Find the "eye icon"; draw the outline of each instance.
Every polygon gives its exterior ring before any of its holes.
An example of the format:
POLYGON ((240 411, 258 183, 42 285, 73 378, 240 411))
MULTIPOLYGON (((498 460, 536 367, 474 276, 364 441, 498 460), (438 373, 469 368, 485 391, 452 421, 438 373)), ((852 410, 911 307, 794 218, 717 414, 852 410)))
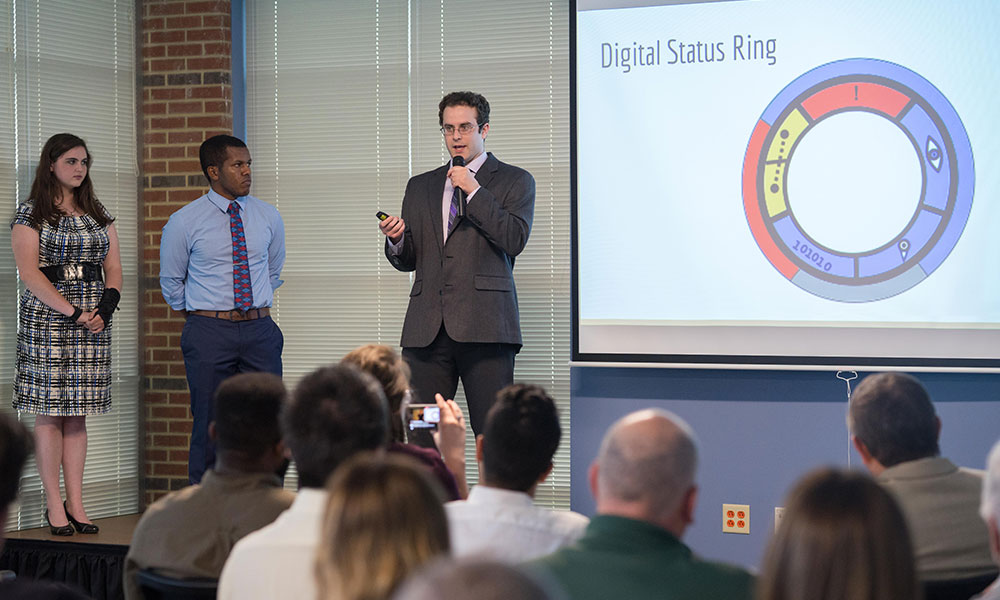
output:
POLYGON ((927 159, 936 172, 940 172, 942 160, 942 154, 940 148, 933 138, 928 136, 926 143, 926 149, 925 151, 927 159))

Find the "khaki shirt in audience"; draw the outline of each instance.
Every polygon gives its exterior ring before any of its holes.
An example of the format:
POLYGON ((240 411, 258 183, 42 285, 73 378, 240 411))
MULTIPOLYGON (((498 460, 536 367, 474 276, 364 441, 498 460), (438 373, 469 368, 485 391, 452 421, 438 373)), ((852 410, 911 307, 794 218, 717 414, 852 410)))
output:
POLYGON ((908 524, 917 561, 918 574, 921 580, 932 581, 963 579, 993 573, 997 568, 991 559, 987 529, 978 513, 983 479, 982 472, 958 467, 946 458, 931 457, 901 463, 885 470, 876 478, 899 502, 908 524))
POLYGON ((280 488, 278 477, 270 474, 220 474, 209 470, 200 483, 170 494, 151 505, 139 521, 126 560, 124 578, 124 591, 126 600, 143 598, 136 582, 136 572, 151 567, 164 575, 175 577, 218 578, 230 551, 238 540, 271 522, 292 504, 296 495, 280 488))

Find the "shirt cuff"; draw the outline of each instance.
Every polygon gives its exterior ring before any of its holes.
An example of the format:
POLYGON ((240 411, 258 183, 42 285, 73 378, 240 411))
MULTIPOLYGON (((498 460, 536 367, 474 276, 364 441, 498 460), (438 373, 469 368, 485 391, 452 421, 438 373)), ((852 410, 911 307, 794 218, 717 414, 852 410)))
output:
POLYGON ((400 241, 397 243, 392 242, 390 238, 386 238, 387 240, 389 251, 393 256, 397 256, 401 254, 403 247, 403 243, 405 239, 405 234, 404 237, 401 237, 400 241))

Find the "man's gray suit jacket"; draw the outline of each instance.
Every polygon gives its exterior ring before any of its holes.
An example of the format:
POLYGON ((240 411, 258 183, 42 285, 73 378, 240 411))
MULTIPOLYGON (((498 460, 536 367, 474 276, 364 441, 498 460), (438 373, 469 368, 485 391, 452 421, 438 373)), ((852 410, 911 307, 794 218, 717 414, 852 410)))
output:
POLYGON ((897 500, 907 521, 914 549, 919 578, 924 581, 938 581, 970 578, 997 572, 990 553, 988 531, 978 512, 983 481, 983 472, 959 467, 944 457, 928 457, 901 463, 885 469, 876 478, 897 500))
POLYGON ((445 242, 443 238, 442 205, 448 164, 410 179, 406 187, 401 214, 406 225, 400 255, 393 255, 386 240, 386 255, 392 265, 400 271, 416 271, 402 332, 401 346, 417 348, 428 346, 433 342, 443 323, 449 336, 459 342, 522 344, 517 297, 512 271, 515 257, 523 250, 530 233, 535 196, 535 181, 526 170, 500 162, 489 152, 488 157, 476 175, 480 187, 467 205, 467 216, 459 220, 445 242))

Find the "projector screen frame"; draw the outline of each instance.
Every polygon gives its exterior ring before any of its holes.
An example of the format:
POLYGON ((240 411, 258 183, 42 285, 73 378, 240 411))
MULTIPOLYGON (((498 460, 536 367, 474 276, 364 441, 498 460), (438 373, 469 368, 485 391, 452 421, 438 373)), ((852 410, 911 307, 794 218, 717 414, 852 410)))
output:
MULTIPOLYGON (((628 367, 651 368, 812 370, 820 371, 837 370, 905 370, 929 372, 961 372, 1000 373, 1000 359, 842 355, 834 356, 806 356, 735 354, 606 353, 581 351, 580 294, 580 239, 579 206, 578 90, 577 55, 579 0, 570 0, 569 47, 570 166, 571 238, 571 367, 628 367)), ((623 1, 621 5, 630 7, 657 4, 675 4, 670 2, 623 1)), ((678 4, 692 4, 714 0, 689 0, 678 4)))

